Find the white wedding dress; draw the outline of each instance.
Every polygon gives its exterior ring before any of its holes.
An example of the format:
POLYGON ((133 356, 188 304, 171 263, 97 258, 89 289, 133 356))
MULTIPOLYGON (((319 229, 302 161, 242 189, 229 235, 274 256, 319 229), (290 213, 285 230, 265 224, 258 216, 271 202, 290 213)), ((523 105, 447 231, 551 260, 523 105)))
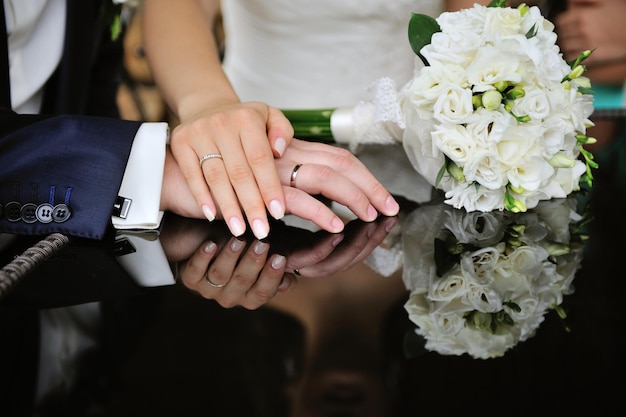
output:
MULTIPOLYGON (((416 59, 408 41, 407 30, 412 11, 436 17, 442 12, 443 0, 222 0, 222 11, 226 42, 224 68, 241 101, 262 101, 282 109, 308 109, 353 106, 368 98, 367 87, 384 76, 393 79, 400 89, 413 75, 416 59)), ((417 201, 429 200, 431 187, 412 167, 400 145, 363 146, 357 150, 358 156, 391 191, 417 201)))

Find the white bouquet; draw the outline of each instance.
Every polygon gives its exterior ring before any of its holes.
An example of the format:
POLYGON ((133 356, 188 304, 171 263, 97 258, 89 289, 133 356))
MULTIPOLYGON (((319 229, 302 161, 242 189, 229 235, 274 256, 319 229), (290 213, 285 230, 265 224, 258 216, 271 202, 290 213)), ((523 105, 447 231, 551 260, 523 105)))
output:
POLYGON ((454 12, 443 13, 437 19, 414 13, 409 28, 409 40, 414 51, 425 65, 415 72, 414 78, 396 93, 387 79, 379 80, 372 87, 374 98, 351 109, 347 116, 345 109, 329 109, 318 114, 328 118, 328 127, 320 129, 320 119, 311 118, 311 113, 287 112, 296 129, 296 135, 307 137, 316 132, 336 142, 346 142, 353 146, 363 143, 401 143, 415 169, 434 186, 444 191, 447 204, 470 211, 508 210, 519 213, 536 206, 539 201, 565 197, 578 189, 581 180, 590 185, 593 178, 591 169, 597 166, 583 145, 596 140, 585 135, 593 109, 593 96, 589 93, 590 81, 583 75, 585 68, 580 64, 591 52, 586 50, 575 62, 567 63, 559 51, 554 25, 542 17, 539 8, 522 5, 516 8, 504 7, 505 0, 496 0, 488 7, 480 5, 454 12))
POLYGON ((575 213, 576 198, 541 201, 534 209, 521 213, 513 213, 505 211, 481 212, 469 212, 453 208, 446 204, 425 206, 412 213, 404 222, 403 247, 405 255, 403 281, 411 295, 404 306, 415 326, 415 333, 424 339, 426 349, 445 355, 458 355, 467 354, 475 358, 485 359, 503 356, 510 348, 532 336, 550 310, 564 311, 559 307, 565 296, 575 291, 572 282, 582 260, 584 235, 580 231, 587 218, 575 213))

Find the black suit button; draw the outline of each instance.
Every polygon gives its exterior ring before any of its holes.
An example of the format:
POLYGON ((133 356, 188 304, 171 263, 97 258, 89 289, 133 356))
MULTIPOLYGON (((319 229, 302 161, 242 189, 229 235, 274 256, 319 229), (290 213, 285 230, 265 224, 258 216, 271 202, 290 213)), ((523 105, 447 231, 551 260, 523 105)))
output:
POLYGON ((52 213, 54 209, 54 208, 51 204, 47 203, 43 203, 37 207, 35 214, 38 221, 42 223, 49 223, 53 221, 52 217, 52 213))
POLYGON ((6 214, 7 219, 12 222, 16 222, 20 220, 21 218, 21 207, 20 203, 13 201, 15 202, 10 202, 6 204, 4 209, 6 214))
POLYGON ((71 214, 71 211, 69 207, 65 204, 57 204, 54 208, 52 212, 52 217, 53 221, 57 223, 61 223, 66 221, 70 218, 71 214))
POLYGON ((36 213, 37 207, 37 205, 33 203, 25 203, 21 208, 21 218, 24 222, 29 223, 33 223, 37 221, 36 213))

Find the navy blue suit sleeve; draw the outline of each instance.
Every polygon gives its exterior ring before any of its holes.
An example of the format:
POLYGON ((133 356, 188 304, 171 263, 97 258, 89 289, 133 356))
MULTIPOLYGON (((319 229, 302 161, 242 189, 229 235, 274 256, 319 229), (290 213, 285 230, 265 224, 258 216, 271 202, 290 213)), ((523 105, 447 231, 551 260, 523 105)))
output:
POLYGON ((0 232, 27 235, 42 235, 57 232, 72 236, 101 240, 108 228, 135 134, 142 123, 138 122, 85 116, 56 116, 52 117, 24 116, 0 112, 0 202, 2 208, 0 216, 0 232))

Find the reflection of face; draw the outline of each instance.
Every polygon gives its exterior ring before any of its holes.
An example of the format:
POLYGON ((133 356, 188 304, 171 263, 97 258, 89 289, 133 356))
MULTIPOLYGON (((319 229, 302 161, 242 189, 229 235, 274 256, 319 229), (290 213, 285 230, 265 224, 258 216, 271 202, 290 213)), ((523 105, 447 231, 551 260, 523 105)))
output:
POLYGON ((291 417, 328 417, 332 416, 343 417, 360 417, 375 416, 379 417, 387 415, 387 401, 385 397, 385 391, 380 378, 363 372, 335 370, 327 370, 308 377, 301 381, 302 385, 298 387, 292 399, 291 417))
MULTIPOLYGON (((357 331, 347 315, 335 317, 334 322, 326 324, 326 331, 312 347, 311 355, 304 367, 300 378, 293 386, 291 415, 295 417, 314 417, 339 416, 343 417, 386 416, 389 401, 383 376, 379 334, 375 331, 357 331)), ((372 328, 378 328, 377 324, 372 323, 372 328)))

